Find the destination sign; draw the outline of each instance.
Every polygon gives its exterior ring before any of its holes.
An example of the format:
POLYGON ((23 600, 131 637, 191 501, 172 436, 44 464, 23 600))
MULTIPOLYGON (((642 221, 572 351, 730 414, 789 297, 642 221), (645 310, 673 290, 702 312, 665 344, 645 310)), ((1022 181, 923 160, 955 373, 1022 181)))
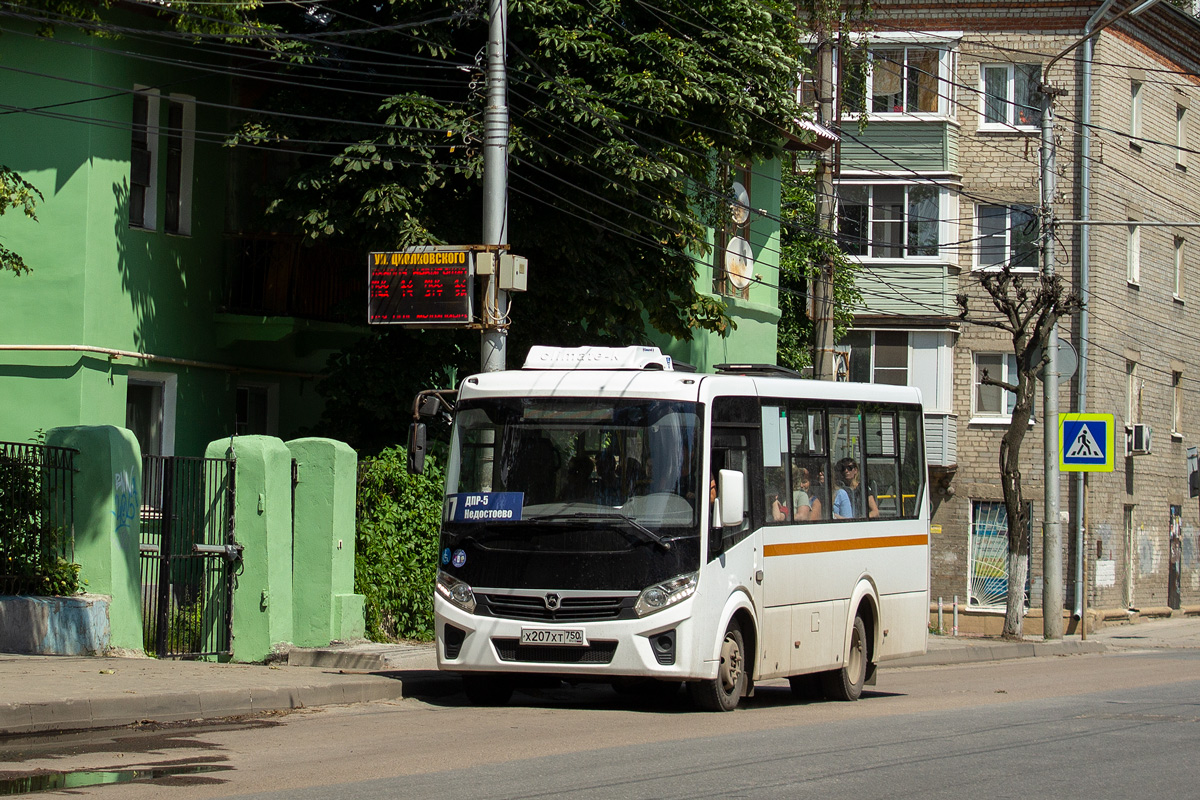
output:
POLYGON ((368 258, 369 280, 368 322, 372 324, 394 324, 420 327, 440 325, 465 325, 472 321, 472 281, 474 269, 474 252, 468 248, 428 246, 406 250, 370 253, 368 258))

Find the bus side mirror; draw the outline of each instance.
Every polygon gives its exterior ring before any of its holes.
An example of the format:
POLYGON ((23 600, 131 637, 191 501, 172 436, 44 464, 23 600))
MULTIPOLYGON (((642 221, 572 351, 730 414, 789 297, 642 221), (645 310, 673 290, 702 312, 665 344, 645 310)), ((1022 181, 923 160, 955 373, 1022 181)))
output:
POLYGON ((733 527, 742 525, 745 508, 745 491, 743 474, 739 471, 721 469, 718 475, 718 495, 720 514, 720 523, 722 527, 733 527))
POLYGON ((423 474, 426 450, 426 424, 419 422, 410 423, 408 441, 407 464, 408 472, 412 474, 423 474))

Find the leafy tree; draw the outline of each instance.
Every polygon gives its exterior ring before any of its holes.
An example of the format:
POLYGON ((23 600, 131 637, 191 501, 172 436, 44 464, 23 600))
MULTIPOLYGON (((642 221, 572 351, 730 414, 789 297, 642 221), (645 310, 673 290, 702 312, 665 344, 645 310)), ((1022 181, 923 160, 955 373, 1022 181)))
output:
POLYGON ((1023 497, 1020 467, 1021 449, 1034 406, 1037 378, 1048 359, 1046 345, 1051 331, 1061 317, 1077 313, 1082 307, 1080 296, 1069 291, 1060 275, 1027 277, 1013 272, 1009 265, 998 271, 980 271, 975 273, 995 312, 991 317, 980 311, 972 311, 970 294, 962 293, 956 297, 962 320, 1008 332, 1012 338, 1017 370, 1016 381, 1004 381, 985 372, 979 377, 982 384, 996 386, 1013 393, 1015 400, 1009 424, 1001 440, 999 458, 1003 496, 1008 518, 1008 580, 1005 621, 1002 634, 1006 638, 1021 638, 1024 595, 1030 549, 1030 522, 1028 509, 1023 497))
POLYGON ((781 316, 778 335, 778 357, 780 365, 798 370, 811 364, 813 328, 806 306, 808 281, 819 274, 821 258, 829 258, 834 265, 834 293, 835 339, 840 339, 853 323, 853 309, 861 303, 861 295, 855 283, 857 265, 849 259, 828 234, 816 228, 816 213, 814 175, 812 169, 801 172, 790 171, 785 175, 781 208, 782 219, 780 269, 780 300, 781 316))
MULTIPOLYGON (((8 167, 0 165, 0 217, 11 208, 20 208, 28 218, 37 221, 35 210, 37 202, 44 199, 39 190, 8 167)), ((0 244, 0 270, 10 270, 18 275, 29 272, 30 268, 19 254, 0 244)))
MULTIPOLYGON (((511 119, 509 237, 515 250, 530 257, 530 291, 512 304, 512 339, 517 351, 533 339, 563 343, 641 341, 647 325, 684 340, 696 329, 728 332, 730 323, 722 302, 696 290, 696 256, 705 254, 707 227, 728 190, 720 184, 721 164, 777 156, 784 128, 799 115, 793 89, 801 46, 793 9, 786 2, 746 0, 645 3, 638 0, 512 0, 509 12, 509 102, 511 119)), ((452 7, 420 0, 387 4, 348 1, 326 15, 299 13, 289 6, 270 6, 257 13, 291 35, 284 72, 295 87, 275 90, 265 98, 271 109, 306 115, 306 119, 264 116, 244 125, 235 141, 289 148, 296 163, 284 184, 273 185, 269 211, 311 236, 339 240, 366 251, 437 242, 473 242, 479 239, 483 86, 481 61, 487 23, 476 6, 452 7)), ((281 51, 282 38, 266 36, 262 45, 281 51)))

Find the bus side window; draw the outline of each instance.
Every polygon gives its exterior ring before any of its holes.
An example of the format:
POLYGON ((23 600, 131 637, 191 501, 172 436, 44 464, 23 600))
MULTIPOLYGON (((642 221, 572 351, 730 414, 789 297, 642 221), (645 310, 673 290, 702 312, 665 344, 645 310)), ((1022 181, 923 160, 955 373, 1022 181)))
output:
POLYGON ((895 412, 868 412, 864 414, 865 428, 865 442, 867 455, 864 480, 869 492, 876 498, 881 517, 901 517, 901 504, 898 467, 897 416, 895 412))
POLYGON ((806 407, 794 402, 789 409, 789 437, 792 496, 791 513, 796 522, 816 521, 829 518, 830 506, 825 436, 825 417, 823 409, 806 407))
POLYGON ((714 479, 719 469, 736 470, 742 474, 744 496, 748 500, 741 525, 728 527, 710 527, 710 544, 708 557, 710 561, 726 549, 740 542, 750 533, 751 527, 749 518, 751 513, 750 504, 750 445, 744 429, 713 429, 712 448, 710 467, 714 479))

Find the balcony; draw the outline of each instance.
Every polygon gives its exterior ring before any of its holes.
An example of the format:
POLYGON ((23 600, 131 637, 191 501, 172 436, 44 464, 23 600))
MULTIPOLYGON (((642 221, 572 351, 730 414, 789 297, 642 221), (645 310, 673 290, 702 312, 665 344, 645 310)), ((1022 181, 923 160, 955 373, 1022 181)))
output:
POLYGON ((926 452, 927 464, 931 467, 948 467, 957 464, 957 415, 949 414, 926 413, 924 419, 925 424, 926 452))

